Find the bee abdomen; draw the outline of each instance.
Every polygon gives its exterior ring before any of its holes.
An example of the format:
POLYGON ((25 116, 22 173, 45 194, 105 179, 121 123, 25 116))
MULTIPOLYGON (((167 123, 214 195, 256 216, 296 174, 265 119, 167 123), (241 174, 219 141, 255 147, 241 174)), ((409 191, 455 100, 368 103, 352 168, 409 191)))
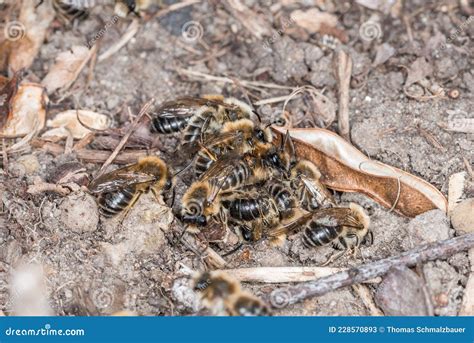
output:
POLYGON ((119 191, 100 194, 98 198, 99 210, 101 214, 105 217, 109 218, 114 216, 118 214, 127 208, 130 204, 134 196, 134 190, 130 188, 126 188, 119 191))
POLYGON ((207 153, 199 151, 195 164, 195 173, 197 177, 199 177, 210 168, 214 161, 207 153))
POLYGON ((257 199, 244 199, 240 198, 229 202, 227 205, 229 210, 230 216, 236 220, 251 221, 259 218, 261 211, 261 202, 257 199))
POLYGON ((286 213, 287 214, 296 207, 296 202, 295 198, 291 192, 287 188, 280 184, 276 183, 271 185, 269 190, 271 195, 275 202, 279 212, 282 217, 286 217, 286 213))
POLYGON ((53 7, 57 12, 59 14, 64 18, 71 20, 83 18, 87 17, 87 9, 92 6, 86 0, 81 3, 75 4, 69 1, 61 0, 53 0, 53 7))
POLYGON ((192 143, 199 139, 204 129, 204 125, 209 126, 209 121, 213 119, 209 118, 212 114, 208 112, 203 112, 202 114, 193 116, 191 120, 189 121, 186 129, 184 134, 183 143, 186 144, 192 143))
POLYGON ((158 116, 153 118, 152 125, 155 131, 161 134, 168 134, 180 132, 186 128, 188 124, 189 118, 167 117, 158 116))
POLYGON ((222 186, 222 190, 227 190, 230 188, 235 188, 242 185, 246 184, 247 180, 252 176, 252 172, 251 170, 245 163, 241 162, 237 166, 232 172, 232 174, 228 175, 222 186))
POLYGON ((310 247, 323 246, 328 244, 334 241, 339 236, 340 232, 339 227, 329 227, 318 224, 314 222, 310 222, 304 231, 303 236, 303 242, 306 246, 310 247))

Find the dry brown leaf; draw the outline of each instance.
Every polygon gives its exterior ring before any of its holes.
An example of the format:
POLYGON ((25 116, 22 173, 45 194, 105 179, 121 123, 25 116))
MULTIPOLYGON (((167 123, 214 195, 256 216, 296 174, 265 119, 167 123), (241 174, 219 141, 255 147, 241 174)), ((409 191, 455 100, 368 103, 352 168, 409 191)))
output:
POLYGON ((270 23, 262 16, 257 14, 246 6, 241 0, 227 0, 228 7, 234 17, 251 33, 260 40, 264 36, 270 36, 272 33, 270 23))
POLYGON ((96 50, 96 46, 90 49, 85 46, 73 46, 72 48, 59 54, 56 59, 55 63, 42 81, 42 83, 50 94, 56 90, 61 88, 66 89, 75 81, 79 74, 96 50))
POLYGON ((49 1, 44 1, 41 5, 37 6, 37 2, 33 1, 23 1, 18 21, 20 29, 24 30, 24 36, 13 43, 12 49, 9 58, 9 63, 8 63, 10 72, 15 72, 24 69, 28 69, 37 55, 46 35, 47 30, 55 16, 54 11, 51 6, 49 1))
POLYGON ((405 88, 413 84, 422 80, 433 73, 433 68, 432 66, 425 57, 418 57, 412 64, 409 68, 407 78, 405 84, 405 88))
POLYGON ((296 10, 292 12, 290 16, 293 21, 299 26, 304 28, 310 33, 315 33, 319 32, 323 25, 329 27, 334 27, 337 25, 338 21, 336 16, 332 14, 326 12, 322 12, 316 8, 312 8, 304 11, 300 10, 296 10))
POLYGON ((34 132, 38 132, 44 127, 46 116, 46 107, 48 100, 45 90, 41 85, 34 83, 22 83, 19 87, 17 92, 11 101, 10 118, 3 129, 0 134, 4 136, 24 136, 34 132))
POLYGON ((109 128, 110 124, 109 118, 105 115, 91 111, 83 110, 67 110, 56 115, 54 119, 48 120, 47 126, 54 129, 47 132, 42 136, 51 136, 54 132, 54 135, 62 137, 67 137, 67 131, 71 134, 73 138, 80 139, 84 137, 92 131, 87 128, 88 127, 98 130, 103 130, 109 128), (81 122, 85 124, 87 127, 83 126, 81 122), (63 132, 62 129, 68 130, 63 132), (77 116, 79 116, 80 122, 77 117, 77 116))
MULTIPOLYGON (((290 134, 293 139, 297 155, 310 160, 319 167, 324 177, 323 183, 335 190, 346 192, 359 192, 365 194, 387 208, 392 208, 397 212, 409 217, 413 217, 430 210, 438 208, 447 212, 447 202, 445 198, 434 186, 419 178, 401 170, 370 159, 338 135, 326 129, 312 128, 310 129, 289 129, 290 134)), ((281 134, 286 133, 286 128, 274 127, 274 131, 281 134)))

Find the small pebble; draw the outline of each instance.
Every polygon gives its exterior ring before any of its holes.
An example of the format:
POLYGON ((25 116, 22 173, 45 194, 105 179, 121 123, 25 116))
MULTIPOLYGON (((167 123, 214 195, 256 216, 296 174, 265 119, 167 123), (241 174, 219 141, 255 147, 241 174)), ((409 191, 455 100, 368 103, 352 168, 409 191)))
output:
POLYGON ((77 233, 81 233, 92 232, 96 230, 99 222, 99 215, 96 203, 93 197, 84 193, 74 193, 66 197, 59 207, 60 213, 60 219, 66 230, 70 230, 77 233))
POLYGON ((449 222, 445 213, 440 210, 432 210, 419 215, 411 220, 407 228, 407 237, 403 240, 402 245, 406 251, 407 250, 419 245, 444 240, 449 238, 449 222))
POLYGON ((474 198, 470 198, 462 201, 454 208, 451 214, 451 222, 454 228, 458 234, 462 234, 467 233, 474 232, 474 198))

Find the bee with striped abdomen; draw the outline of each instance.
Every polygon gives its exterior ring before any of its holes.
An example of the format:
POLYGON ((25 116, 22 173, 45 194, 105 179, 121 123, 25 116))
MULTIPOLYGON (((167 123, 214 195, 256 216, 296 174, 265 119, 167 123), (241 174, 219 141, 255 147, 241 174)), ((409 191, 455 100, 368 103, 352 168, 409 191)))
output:
POLYGON ((193 282, 195 291, 199 293, 203 305, 209 309, 215 315, 246 316, 266 316, 271 315, 269 307, 261 299, 250 293, 241 289, 240 283, 225 273, 220 271, 212 271, 210 272, 199 272, 194 278, 193 282))
POLYGON ((104 217, 111 218, 123 212, 126 214, 133 206, 142 194, 151 191, 157 196, 162 194, 162 191, 171 191, 173 184, 172 177, 165 162, 156 156, 148 156, 141 159, 136 163, 114 170, 99 177, 93 180, 89 186, 89 190, 96 197, 100 212, 104 217))
POLYGON ((373 238, 373 234, 369 229, 370 223, 370 219, 361 206, 351 202, 348 207, 335 207, 318 209, 311 213, 307 213, 302 215, 292 223, 282 228, 278 228, 270 232, 270 236, 276 237, 302 227, 304 228, 303 237, 303 243, 308 247, 315 247, 329 245, 331 244, 336 250, 343 250, 339 253, 333 254, 324 265, 325 265, 335 260, 351 250, 356 254, 361 244, 372 244, 373 238))

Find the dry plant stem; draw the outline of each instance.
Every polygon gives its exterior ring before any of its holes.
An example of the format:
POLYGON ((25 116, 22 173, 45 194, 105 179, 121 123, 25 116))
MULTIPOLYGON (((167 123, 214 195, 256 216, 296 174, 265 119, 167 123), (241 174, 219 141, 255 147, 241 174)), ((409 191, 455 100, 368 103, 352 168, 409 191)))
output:
POLYGON ((168 14, 169 13, 191 5, 196 4, 201 2, 201 0, 189 0, 173 4, 164 9, 157 12, 156 15, 158 18, 168 14))
POLYGON ((117 52, 129 42, 135 35, 137 33, 140 26, 138 19, 134 19, 127 29, 127 30, 120 40, 110 47, 108 50, 101 54, 98 58, 98 62, 101 62, 110 57, 117 52))
MULTIPOLYGON (((175 68, 178 73, 197 78, 198 79, 203 79, 207 81, 213 81, 225 83, 234 83, 233 79, 226 77, 221 77, 215 76, 192 70, 180 68, 175 68)), ((255 81, 240 80, 240 83, 245 87, 254 88, 258 90, 261 88, 277 89, 288 90, 294 90, 294 87, 283 86, 281 85, 270 83, 255 81)))
POLYGON ((336 74, 338 82, 339 93, 338 106, 339 104, 338 115, 338 126, 339 134, 348 141, 350 141, 349 110, 349 94, 350 82, 352 70, 352 60, 350 56, 344 51, 340 50, 336 56, 335 63, 336 74))
MULTIPOLYGON (((346 270, 346 268, 316 267, 257 267, 253 268, 245 268, 231 269, 223 270, 242 282, 272 283, 303 282, 314 280, 346 270)), ((367 283, 378 283, 381 281, 379 277, 374 279, 365 281, 367 283)))
POLYGON ((363 282, 385 274, 393 267, 403 265, 410 266, 414 266, 419 263, 445 258, 459 252, 474 247, 474 233, 470 233, 459 237, 421 246, 397 256, 392 257, 369 263, 310 282, 301 283, 297 285, 276 289, 267 296, 268 303, 275 308, 282 308, 294 304, 310 297, 319 296, 340 288, 363 282))
POLYGON ((154 101, 154 99, 152 99, 144 105, 137 116, 126 134, 122 138, 116 148, 110 156, 104 163, 98 173, 96 177, 102 175, 105 170, 114 160, 120 151, 124 146, 131 135, 134 132, 142 118, 149 108, 154 101))
POLYGON ((370 290, 367 286, 359 284, 355 284, 351 286, 359 296, 364 304, 367 308, 369 311, 371 316, 383 316, 384 314, 378 307, 375 303, 372 294, 370 290))
MULTIPOLYGON (((99 150, 85 149, 73 149, 73 151, 76 155, 79 160, 90 163, 103 163, 108 159, 110 155, 110 151, 99 150)), ((120 153, 117 155, 114 161, 115 164, 128 164, 134 162, 136 162, 138 158, 142 157, 147 156, 146 152, 141 150, 134 150, 120 153)), ((62 155, 64 152, 64 147, 58 144, 47 142, 37 139, 35 139, 30 143, 32 147, 40 148, 56 156, 62 155)), ((152 153, 156 150, 152 150, 147 152, 150 153, 152 153)))

